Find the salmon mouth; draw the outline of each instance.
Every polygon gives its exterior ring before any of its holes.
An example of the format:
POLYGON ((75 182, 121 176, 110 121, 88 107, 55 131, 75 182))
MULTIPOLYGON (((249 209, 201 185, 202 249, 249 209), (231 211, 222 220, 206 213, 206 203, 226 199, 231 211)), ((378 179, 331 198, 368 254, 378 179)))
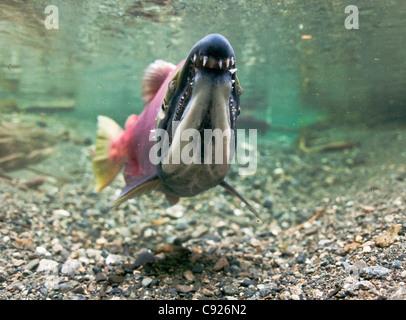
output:
POLYGON ((183 123, 183 129, 195 129, 201 132, 205 129, 235 129, 236 119, 239 112, 239 96, 242 91, 236 75, 236 61, 234 51, 226 38, 218 34, 212 34, 201 39, 191 50, 181 70, 177 73, 169 84, 167 93, 162 106, 163 110, 158 127, 166 130, 169 135, 169 143, 172 144, 173 123, 183 123))

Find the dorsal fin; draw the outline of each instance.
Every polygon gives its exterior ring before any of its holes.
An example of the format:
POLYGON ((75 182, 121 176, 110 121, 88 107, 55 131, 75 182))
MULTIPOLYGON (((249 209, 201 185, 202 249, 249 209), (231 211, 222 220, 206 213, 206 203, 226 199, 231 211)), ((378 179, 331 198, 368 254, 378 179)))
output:
POLYGON ((162 60, 156 60, 148 66, 144 73, 142 81, 142 97, 145 107, 150 102, 158 91, 162 84, 165 80, 169 73, 177 67, 173 64, 162 60))

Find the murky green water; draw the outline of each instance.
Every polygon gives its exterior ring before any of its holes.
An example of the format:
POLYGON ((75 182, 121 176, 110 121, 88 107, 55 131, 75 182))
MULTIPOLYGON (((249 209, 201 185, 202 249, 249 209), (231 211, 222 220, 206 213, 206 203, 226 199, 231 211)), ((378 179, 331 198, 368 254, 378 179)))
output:
POLYGON ((140 97, 140 86, 143 69, 154 59, 163 59, 176 63, 185 57, 194 43, 206 34, 216 32, 225 35, 230 41, 236 53, 240 80, 245 90, 242 105, 247 114, 255 115, 276 125, 296 126, 313 121, 317 114, 327 112, 358 115, 367 112, 387 113, 395 117, 404 116, 406 107, 404 90, 406 78, 406 3, 402 0, 376 1, 294 1, 222 1, 168 0, 156 1, 104 0, 84 2, 35 0, 28 1, 2 0, 0 4, 0 90, 1 100, 16 99, 20 108, 57 101, 75 105, 75 110, 70 116, 85 118, 91 123, 99 113, 111 116, 119 121, 124 121, 128 114, 140 112, 143 108, 140 97), (44 25, 47 14, 43 11, 51 3, 59 8, 59 30, 47 30, 44 25), (357 5, 359 12, 359 30, 347 30, 343 22, 349 14, 344 13, 346 5, 357 5))

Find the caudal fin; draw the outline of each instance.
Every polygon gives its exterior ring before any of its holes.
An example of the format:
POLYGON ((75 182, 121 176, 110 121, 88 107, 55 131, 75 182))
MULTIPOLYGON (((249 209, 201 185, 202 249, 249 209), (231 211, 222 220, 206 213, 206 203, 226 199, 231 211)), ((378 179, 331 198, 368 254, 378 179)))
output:
POLYGON ((93 158, 93 170, 95 182, 95 189, 97 192, 101 190, 112 182, 120 171, 122 167, 123 163, 110 157, 110 151, 112 140, 123 132, 122 128, 113 120, 104 116, 98 116, 98 126, 97 137, 95 145, 95 154, 93 158))

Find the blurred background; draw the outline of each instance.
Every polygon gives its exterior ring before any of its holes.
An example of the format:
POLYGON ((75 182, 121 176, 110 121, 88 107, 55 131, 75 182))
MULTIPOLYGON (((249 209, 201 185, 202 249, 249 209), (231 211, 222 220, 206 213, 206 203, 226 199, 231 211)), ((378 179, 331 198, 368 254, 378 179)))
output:
POLYGON ((297 128, 324 118, 370 125, 385 121, 404 121, 406 117, 406 98, 405 94, 406 74, 405 62, 406 58, 406 2, 402 0, 374 1, 313 0, 304 2, 296 0, 267 1, 263 0, 208 1, 186 0, 160 0, 148 1, 126 0, 70 1, 55 0, 51 3, 47 0, 0 0, 0 114, 15 112, 63 112, 63 117, 87 121, 89 126, 95 127, 97 114, 108 115, 122 124, 130 113, 139 113, 143 108, 140 93, 142 74, 149 63, 156 59, 162 59, 176 64, 186 57, 191 47, 201 38, 210 33, 220 33, 228 38, 236 53, 239 79, 245 91, 241 101, 243 115, 249 115, 278 127, 297 128), (348 30, 343 24, 349 14, 344 12, 347 5, 357 5, 359 12, 359 29, 348 30), (59 29, 46 29, 44 23, 47 16, 44 9, 51 4, 59 8, 59 29))

